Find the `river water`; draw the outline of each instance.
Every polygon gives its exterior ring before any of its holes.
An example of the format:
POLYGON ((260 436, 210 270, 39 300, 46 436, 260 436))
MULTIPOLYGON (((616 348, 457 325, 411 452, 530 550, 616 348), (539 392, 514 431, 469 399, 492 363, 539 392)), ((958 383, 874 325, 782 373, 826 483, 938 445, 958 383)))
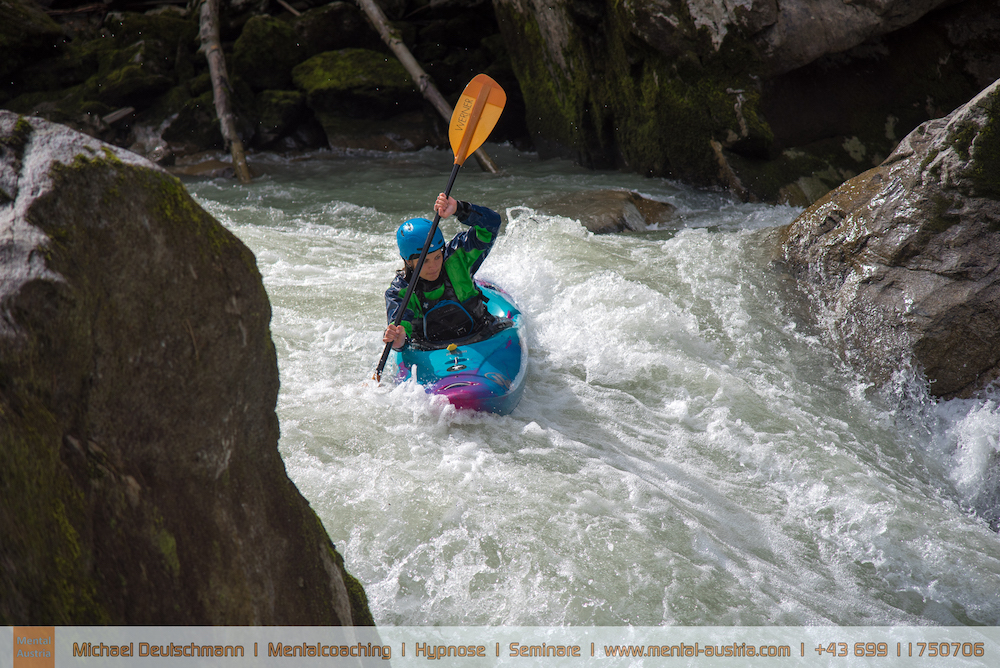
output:
MULTIPOLYGON (((429 215, 434 196, 446 185, 452 157, 442 150, 402 155, 318 154, 297 161, 258 157, 265 175, 245 187, 223 179, 185 181, 194 198, 253 249, 273 306, 272 332, 280 366, 280 447, 289 475, 316 510, 351 572, 364 584, 377 624, 399 626, 1000 624, 1000 538, 988 525, 998 512, 1000 412, 996 398, 934 402, 904 373, 889 388, 873 389, 833 356, 772 257, 775 234, 799 209, 733 202, 730 197, 636 175, 594 172, 495 145, 489 149, 506 173, 486 176, 470 160, 455 183, 454 196, 492 207, 504 215, 505 230, 479 274, 511 292, 525 316, 530 358, 526 390, 517 410, 505 417, 459 412, 413 385, 371 382, 385 323, 383 293, 399 265, 393 231, 404 218, 429 215), (609 187, 629 187, 679 208, 674 223, 645 233, 593 236, 574 220, 540 213, 546 197, 609 187)), ((442 224, 448 237, 461 227, 451 218, 442 224)))

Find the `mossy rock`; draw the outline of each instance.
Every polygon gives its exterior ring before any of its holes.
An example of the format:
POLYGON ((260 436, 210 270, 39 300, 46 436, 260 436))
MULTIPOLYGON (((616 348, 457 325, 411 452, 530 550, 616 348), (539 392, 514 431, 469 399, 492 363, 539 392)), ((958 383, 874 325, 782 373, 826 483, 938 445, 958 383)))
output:
POLYGON ((287 476, 278 449, 278 370, 269 328, 271 309, 252 252, 195 203, 178 180, 135 155, 51 123, 0 110, 0 191, 20 205, 0 222, 0 236, 22 239, 0 256, 0 299, 6 316, 0 320, 0 545, 0 625, 271 625, 324 626, 372 623, 362 589, 348 574, 316 515, 287 476))
MULTIPOLYGON (((215 108, 214 94, 210 87, 200 94, 187 99, 162 133, 162 139, 170 144, 176 154, 192 153, 226 147, 215 108)), ((235 117, 237 131, 245 144, 249 144, 256 132, 258 115, 256 100, 251 90, 240 78, 231 79, 231 94, 230 101, 235 117)), ((205 79, 189 81, 189 90, 201 90, 205 79)), ((182 98, 182 93, 178 92, 178 98, 182 98)))
POLYGON ((29 0, 0 0, 0 68, 0 77, 7 80, 18 75, 26 65, 38 59, 55 55, 65 40, 65 35, 61 27, 43 11, 38 4, 29 0))
POLYGON ((142 45, 142 61, 144 66, 157 73, 176 79, 177 74, 189 75, 194 68, 203 67, 204 57, 198 53, 198 24, 194 18, 182 18, 169 14, 144 14, 125 12, 108 18, 105 23, 107 32, 112 38, 113 45, 119 49, 138 44, 142 45))
POLYGON ((969 176, 974 191, 977 195, 1000 200, 1000 90, 994 88, 983 105, 985 112, 985 122, 973 141, 969 145, 969 154, 971 158, 971 164, 969 168, 969 176))
POLYGON ((116 107, 127 106, 146 107, 151 100, 168 91, 173 86, 173 79, 153 71, 142 63, 130 63, 105 75, 92 77, 85 83, 81 92, 85 99, 99 101, 116 107))
POLYGON ((308 10, 293 21, 293 27, 301 45, 308 50, 307 58, 319 53, 347 48, 362 48, 377 51, 385 51, 386 49, 381 39, 362 14, 356 5, 352 3, 338 1, 308 10))
POLYGON ((36 61, 26 65, 20 72, 21 85, 18 90, 26 92, 50 91, 64 89, 81 84, 98 72, 100 63, 97 51, 94 47, 94 42, 73 40, 60 49, 59 57, 36 61))
POLYGON ((319 54, 296 66, 292 73, 295 86, 306 93, 309 106, 318 114, 331 113, 355 119, 384 118, 420 108, 422 99, 408 73, 394 57, 365 49, 344 49, 319 54))
POLYGON ((162 135, 163 140, 171 144, 177 144, 188 147, 187 151, 192 152, 209 149, 219 149, 225 146, 215 111, 213 93, 209 91, 187 101, 183 106, 176 117, 164 131, 162 135))
POLYGON ((306 45, 302 43, 291 25, 274 17, 266 16, 253 16, 244 26, 240 36, 233 45, 232 65, 234 73, 247 82, 254 90, 275 89, 288 89, 292 87, 291 69, 310 55, 306 45))
POLYGON ((303 119, 308 111, 305 102, 305 95, 298 91, 264 90, 257 97, 257 106, 259 114, 258 143, 266 145, 284 136, 294 129, 303 119))
MULTIPOLYGON (((190 76, 196 67, 189 59, 195 54, 192 44, 196 31, 192 22, 169 16, 148 16, 126 13, 109 19, 105 37, 87 41, 75 41, 65 47, 61 56, 28 68, 34 80, 25 84, 24 91, 31 93, 46 93, 43 97, 55 102, 55 108, 45 113, 46 117, 60 122, 77 121, 96 101, 113 109, 132 105, 140 110, 150 106, 162 95, 175 86, 179 76, 178 68, 190 76)), ((31 98, 16 99, 10 106, 20 111, 33 102, 31 98)))
POLYGON ((985 390, 1000 376, 1000 312, 996 307, 1000 284, 1000 206, 996 120, 1000 105, 1000 80, 944 118, 929 120, 907 135, 893 153, 879 165, 850 179, 811 205, 783 232, 783 258, 822 312, 833 315, 823 320, 831 345, 875 384, 888 383, 900 369, 918 370, 927 378, 929 394, 945 399, 972 397, 985 390))

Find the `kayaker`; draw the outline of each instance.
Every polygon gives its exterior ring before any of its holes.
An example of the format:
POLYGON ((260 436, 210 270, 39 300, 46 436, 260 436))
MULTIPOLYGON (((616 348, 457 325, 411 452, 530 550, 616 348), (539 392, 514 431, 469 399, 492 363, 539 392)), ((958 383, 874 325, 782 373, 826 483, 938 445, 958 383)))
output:
POLYGON ((404 264, 385 293, 388 325, 383 337, 383 343, 392 342, 394 350, 402 350, 412 338, 436 343, 465 339, 493 321, 485 307, 483 295, 473 282, 473 277, 492 248, 501 224, 500 215, 491 209, 461 201, 441 193, 435 201, 434 210, 444 219, 456 214, 459 221, 469 226, 446 244, 439 227, 435 232, 413 293, 399 326, 393 324, 433 222, 424 218, 417 218, 406 221, 397 229, 397 244, 404 264))

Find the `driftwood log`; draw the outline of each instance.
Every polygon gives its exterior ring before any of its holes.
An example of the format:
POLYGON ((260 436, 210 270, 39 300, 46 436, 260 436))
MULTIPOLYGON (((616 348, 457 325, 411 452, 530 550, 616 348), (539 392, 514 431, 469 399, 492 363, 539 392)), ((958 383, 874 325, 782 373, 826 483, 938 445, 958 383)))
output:
POLYGON ((220 41, 219 22, 219 7, 218 0, 203 0, 200 12, 200 30, 201 50, 205 53, 209 66, 216 112, 220 125, 222 135, 231 152, 235 174, 242 183, 249 183, 252 178, 247 162, 243 144, 237 132, 228 92, 233 89, 230 84, 220 41))
MULTIPOLYGON (((442 116, 449 123, 453 112, 452 106, 446 101, 430 78, 403 42, 397 31, 391 28, 386 16, 374 0, 356 0, 383 40, 411 76, 422 94, 442 116)), ((481 147, 472 154, 484 171, 495 174, 499 173, 499 167, 481 147)))

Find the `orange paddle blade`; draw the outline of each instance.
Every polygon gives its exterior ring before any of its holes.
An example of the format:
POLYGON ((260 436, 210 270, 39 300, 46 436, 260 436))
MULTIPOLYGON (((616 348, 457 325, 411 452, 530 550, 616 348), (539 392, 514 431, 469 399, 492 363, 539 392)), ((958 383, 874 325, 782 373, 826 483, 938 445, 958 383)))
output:
POLYGON ((450 144, 455 154, 455 164, 463 164, 466 158, 480 147, 486 140, 498 121, 506 102, 506 95, 502 88, 491 78, 484 74, 479 74, 466 86, 452 114, 449 132, 450 144))

